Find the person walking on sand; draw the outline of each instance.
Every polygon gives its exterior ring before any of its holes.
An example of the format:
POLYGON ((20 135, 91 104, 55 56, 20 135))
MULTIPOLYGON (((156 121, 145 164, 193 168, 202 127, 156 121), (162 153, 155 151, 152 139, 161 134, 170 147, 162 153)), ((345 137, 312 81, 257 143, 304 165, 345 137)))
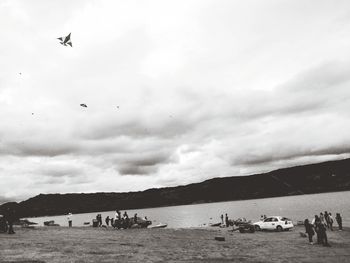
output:
POLYGON ((106 225, 109 226, 110 219, 108 215, 105 219, 106 225))
POLYGON ((67 216, 68 226, 71 227, 72 227, 72 215, 73 217, 72 213, 69 213, 67 216))
POLYGON ((310 223, 308 219, 305 219, 304 223, 305 229, 305 231, 308 235, 309 242, 312 246, 313 242, 313 236, 315 233, 313 229, 313 225, 311 224, 310 223))
POLYGON ((341 213, 336 213, 336 220, 339 227, 339 231, 342 231, 342 218, 340 214, 341 213))

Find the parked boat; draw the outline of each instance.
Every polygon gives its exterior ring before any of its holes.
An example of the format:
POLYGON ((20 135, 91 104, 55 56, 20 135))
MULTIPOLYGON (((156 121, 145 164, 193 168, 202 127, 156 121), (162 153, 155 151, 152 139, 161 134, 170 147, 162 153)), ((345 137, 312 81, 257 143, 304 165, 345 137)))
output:
POLYGON ((156 228, 163 228, 167 227, 167 224, 159 223, 159 224, 152 226, 148 227, 153 229, 156 228))
POLYGON ((59 226, 59 224, 55 224, 55 221, 53 220, 49 220, 51 221, 44 221, 44 225, 47 226, 59 226))

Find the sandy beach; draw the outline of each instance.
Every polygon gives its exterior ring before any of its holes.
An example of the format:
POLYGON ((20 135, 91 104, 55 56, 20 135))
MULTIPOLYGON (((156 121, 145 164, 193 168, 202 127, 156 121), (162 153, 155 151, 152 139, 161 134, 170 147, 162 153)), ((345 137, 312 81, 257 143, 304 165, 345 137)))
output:
POLYGON ((233 232, 226 228, 176 229, 136 229, 120 230, 86 227, 38 227, 34 229, 16 228, 16 235, 0 234, 0 262, 7 262, 328 262, 349 262, 350 252, 350 230, 327 232, 331 247, 325 247, 316 244, 312 245, 308 244, 307 239, 300 236, 299 232, 303 231, 304 227, 295 227, 292 231, 279 233, 275 232, 267 232, 245 233, 233 232), (226 241, 215 241, 216 236, 224 236, 226 241))

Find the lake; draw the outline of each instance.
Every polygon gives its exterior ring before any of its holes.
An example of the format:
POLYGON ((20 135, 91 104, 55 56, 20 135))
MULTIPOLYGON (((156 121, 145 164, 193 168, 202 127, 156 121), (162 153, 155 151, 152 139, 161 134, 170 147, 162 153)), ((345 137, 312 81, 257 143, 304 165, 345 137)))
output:
MULTIPOLYGON (((147 216, 147 218, 153 222, 153 225, 160 223, 167 223, 170 228, 204 227, 211 223, 220 222, 220 215, 227 213, 230 219, 235 219, 243 217, 254 222, 259 220, 261 215, 265 215, 270 216, 275 215, 279 215, 287 217, 293 220, 293 222, 307 218, 312 219, 315 214, 326 211, 331 212, 335 220, 335 214, 339 212, 342 216, 343 220, 343 225, 348 226, 350 223, 350 211, 349 207, 350 201, 350 190, 343 192, 338 192, 304 195, 256 199, 199 204, 154 208, 126 210, 130 218, 136 213, 141 217, 147 216)), ((44 221, 53 220, 61 226, 68 226, 66 214, 61 216, 54 216, 31 218, 29 220, 37 223, 42 227, 44 221)), ((93 213, 73 214, 73 226, 83 226, 83 222, 91 222, 96 216, 97 212, 93 213)), ((102 215, 103 223, 106 216, 114 217, 115 211, 99 212, 102 215)))

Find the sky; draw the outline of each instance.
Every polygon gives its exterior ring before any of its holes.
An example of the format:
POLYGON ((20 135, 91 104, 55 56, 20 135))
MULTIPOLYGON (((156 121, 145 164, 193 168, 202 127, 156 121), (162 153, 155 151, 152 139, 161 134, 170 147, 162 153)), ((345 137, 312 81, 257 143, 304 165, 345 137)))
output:
POLYGON ((60 0, 0 0, 0 202, 24 200, 41 193, 124 192, 195 183, 216 177, 237 176, 265 172, 279 168, 350 157, 350 23, 350 2, 346 0, 229 0, 178 0, 120 1, 94 0, 78 1, 60 0), (73 47, 60 45, 58 38, 70 34, 73 47))

